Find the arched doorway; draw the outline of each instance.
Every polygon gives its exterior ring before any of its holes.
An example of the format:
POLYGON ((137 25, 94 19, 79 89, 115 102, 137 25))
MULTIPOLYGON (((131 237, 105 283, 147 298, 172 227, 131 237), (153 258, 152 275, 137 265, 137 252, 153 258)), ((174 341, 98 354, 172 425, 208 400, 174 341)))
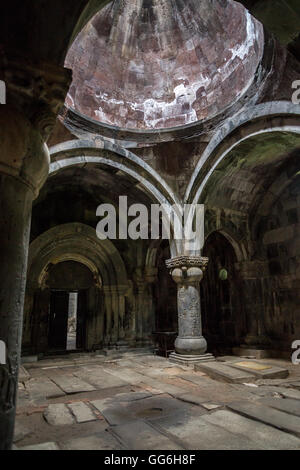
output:
MULTIPOLYGON (((90 320, 93 315, 91 301, 91 297, 95 292, 95 280, 91 271, 82 263, 70 260, 48 266, 43 288, 36 289, 34 293, 34 303, 32 313, 33 322, 32 335, 32 342, 37 352, 41 352, 45 353, 84 350, 88 348, 87 327, 90 320)), ((97 304, 101 304, 100 297, 97 304)))
POLYGON ((207 339, 210 350, 217 354, 231 352, 231 348, 241 343, 241 339, 244 335, 244 319, 242 303, 241 286, 235 266, 237 261, 235 252, 231 244, 223 235, 218 232, 214 232, 208 238, 204 247, 203 254, 210 259, 208 266, 207 271, 201 284, 201 291, 203 330, 204 337, 207 339))
POLYGON ((171 276, 166 266, 166 260, 171 258, 169 243, 168 241, 164 240, 160 245, 157 252, 156 262, 157 270, 157 281, 154 286, 155 318, 155 333, 154 338, 156 346, 159 355, 167 356, 170 352, 174 350, 174 343, 177 336, 178 328, 177 301, 177 287, 171 276))
POLYGON ((167 241, 163 241, 158 251, 157 258, 157 282, 155 285, 155 325, 156 331, 175 331, 176 333, 178 327, 177 324, 178 320, 177 315, 177 287, 169 273, 165 263, 166 260, 171 258, 169 244, 167 241))
MULTIPOLYGON (((113 347, 119 342, 123 341, 127 334, 125 318, 125 296, 128 290, 128 283, 127 274, 123 260, 118 251, 110 240, 99 240, 94 229, 86 225, 78 223, 55 226, 38 237, 31 243, 29 252, 28 275, 25 300, 23 338, 23 354, 38 354, 42 355, 49 352, 49 316, 51 312, 51 297, 53 303, 52 308, 53 312, 58 309, 63 311, 64 315, 60 319, 62 324, 61 329, 66 329, 66 314, 68 299, 71 293, 77 293, 77 314, 78 320, 82 319, 83 325, 79 329, 82 333, 76 337, 77 348, 93 351, 108 347, 113 347)), ((65 337, 62 333, 58 350, 65 350, 64 345, 65 337)), ((57 344, 52 344, 53 350, 57 348, 57 344)), ((54 325, 54 330, 58 332, 58 328, 54 325)))
POLYGON ((50 290, 49 318, 48 339, 49 350, 78 350, 86 348, 86 321, 88 313, 88 292, 94 285, 94 279, 92 273, 86 266, 81 263, 73 261, 64 261, 51 267, 48 272, 48 279, 47 284, 50 290))

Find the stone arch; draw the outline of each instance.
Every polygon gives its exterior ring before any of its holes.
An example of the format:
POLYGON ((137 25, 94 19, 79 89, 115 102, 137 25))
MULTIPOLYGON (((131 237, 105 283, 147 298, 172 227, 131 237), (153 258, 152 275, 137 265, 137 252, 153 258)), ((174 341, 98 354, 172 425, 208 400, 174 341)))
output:
POLYGON ((124 148, 105 140, 92 141, 82 140, 77 141, 69 141, 55 146, 50 149, 50 153, 52 162, 50 166, 50 177, 65 168, 75 165, 80 166, 91 163, 108 165, 117 168, 131 176, 138 181, 142 188, 159 204, 179 204, 180 202, 177 196, 162 177, 153 168, 132 152, 124 148))
MULTIPOLYGON (((71 141, 52 147, 50 151, 52 162, 50 166, 50 178, 65 169, 74 166, 83 167, 86 165, 94 165, 101 164, 116 168, 133 178, 138 182, 138 186, 142 191, 146 192, 152 201, 156 204, 163 205, 170 209, 170 212, 166 211, 167 218, 171 213, 177 218, 177 210, 180 214, 182 210, 182 204, 175 192, 171 189, 162 177, 149 165, 133 153, 117 145, 105 140, 100 140, 96 142, 82 140, 80 141, 71 141), (177 209, 173 210, 173 206, 177 209)), ((170 222, 171 238, 170 245, 172 256, 175 256, 180 249, 180 243, 172 239, 174 221, 171 215, 170 222)))
POLYGON ((31 243, 29 251, 28 267, 29 281, 31 284, 41 282, 43 274, 50 263, 55 264, 62 261, 73 260, 81 262, 87 266, 94 274, 98 276, 98 284, 105 286, 115 285, 125 287, 127 286, 127 275, 124 263, 119 253, 110 240, 99 240, 94 229, 83 224, 77 223, 59 225, 44 233, 31 243))
POLYGON ((129 286, 124 262, 118 251, 110 240, 99 240, 91 227, 78 223, 72 223, 54 227, 41 235, 31 243, 29 251, 28 278, 25 306, 25 328, 24 333, 25 343, 36 342, 37 337, 44 338, 37 350, 39 352, 44 352, 48 346, 45 341, 48 317, 49 288, 47 284, 47 273, 52 266, 65 261, 75 261, 83 264, 92 272, 94 280, 94 287, 89 290, 89 322, 87 330, 86 350, 100 348, 104 345, 110 346, 124 340, 125 334, 124 326, 125 308, 125 296, 129 286), (39 310, 33 309, 37 293, 39 310))
POLYGON ((244 141, 250 138, 261 134, 273 132, 286 132, 300 134, 299 118, 300 112, 300 106, 288 102, 280 101, 260 104, 240 113, 227 121, 212 138, 202 155, 198 163, 187 187, 184 199, 186 203, 195 203, 200 200, 203 191, 215 169, 228 154, 232 150, 244 141))
POLYGON ((209 237, 214 233, 218 233, 222 235, 231 245, 234 251, 236 256, 237 262, 241 262, 247 259, 247 251, 245 246, 242 240, 238 240, 237 237, 232 234, 227 230, 224 228, 220 228, 222 229, 215 230, 211 230, 207 235, 206 233, 204 247, 209 237))
POLYGON ((239 299, 243 297, 237 294, 241 292, 242 284, 237 267, 238 256, 243 256, 241 250, 237 250, 238 243, 225 231, 221 230, 217 230, 211 232, 206 238, 203 254, 210 258, 207 270, 201 284, 201 296, 203 316, 203 327, 204 335, 208 341, 209 347, 213 349, 216 353, 223 353, 230 352, 232 347, 239 345, 246 332, 245 321, 242 302, 239 299))

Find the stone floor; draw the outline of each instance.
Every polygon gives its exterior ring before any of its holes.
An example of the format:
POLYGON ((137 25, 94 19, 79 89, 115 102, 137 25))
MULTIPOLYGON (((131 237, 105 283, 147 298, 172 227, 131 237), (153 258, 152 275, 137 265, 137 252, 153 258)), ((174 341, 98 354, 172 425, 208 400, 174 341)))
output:
MULTIPOLYGON (((193 450, 212 449, 300 449, 300 367, 283 360, 266 359, 255 362, 270 365, 274 368, 288 369, 289 377, 274 379, 257 377, 247 383, 229 383, 219 375, 213 378, 204 372, 173 364, 161 357, 144 354, 125 353, 120 357, 111 357, 74 354, 23 365, 20 378, 15 436, 15 449, 117 450, 121 449, 166 450, 189 449, 193 450)), ((217 364, 229 365, 238 358, 227 357, 217 364)))

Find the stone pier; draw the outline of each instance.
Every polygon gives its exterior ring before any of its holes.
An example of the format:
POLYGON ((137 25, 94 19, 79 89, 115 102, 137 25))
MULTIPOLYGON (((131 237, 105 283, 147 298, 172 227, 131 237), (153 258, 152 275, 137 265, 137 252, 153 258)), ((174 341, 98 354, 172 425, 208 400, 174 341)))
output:
POLYGON ((209 361, 214 360, 213 356, 207 352, 207 343, 202 334, 201 305, 200 300, 200 283, 209 260, 203 257, 180 256, 167 261, 166 264, 169 269, 173 279, 177 283, 178 293, 178 329, 179 333, 175 343, 175 353, 170 354, 170 361, 188 365, 204 361, 209 361))

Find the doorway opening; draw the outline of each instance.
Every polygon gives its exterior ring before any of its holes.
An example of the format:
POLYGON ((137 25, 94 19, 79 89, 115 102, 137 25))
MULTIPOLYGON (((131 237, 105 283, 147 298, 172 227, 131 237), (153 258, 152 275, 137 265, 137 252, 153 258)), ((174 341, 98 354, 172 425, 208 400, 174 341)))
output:
POLYGON ((84 350, 86 341, 86 323, 87 301, 87 291, 85 290, 76 291, 56 290, 51 290, 50 295, 50 313, 48 339, 49 350, 57 352, 62 351, 74 352, 77 351, 84 350))
POLYGON ((209 345, 210 351, 218 355, 231 353, 231 348, 240 344, 245 333, 244 317, 243 312, 243 302, 241 294, 242 290, 242 285, 235 267, 237 261, 235 253, 231 244, 224 235, 218 232, 214 232, 208 238, 204 247, 204 256, 206 256, 211 260, 200 286, 201 290, 202 318, 203 322, 203 335, 207 340, 209 345))

